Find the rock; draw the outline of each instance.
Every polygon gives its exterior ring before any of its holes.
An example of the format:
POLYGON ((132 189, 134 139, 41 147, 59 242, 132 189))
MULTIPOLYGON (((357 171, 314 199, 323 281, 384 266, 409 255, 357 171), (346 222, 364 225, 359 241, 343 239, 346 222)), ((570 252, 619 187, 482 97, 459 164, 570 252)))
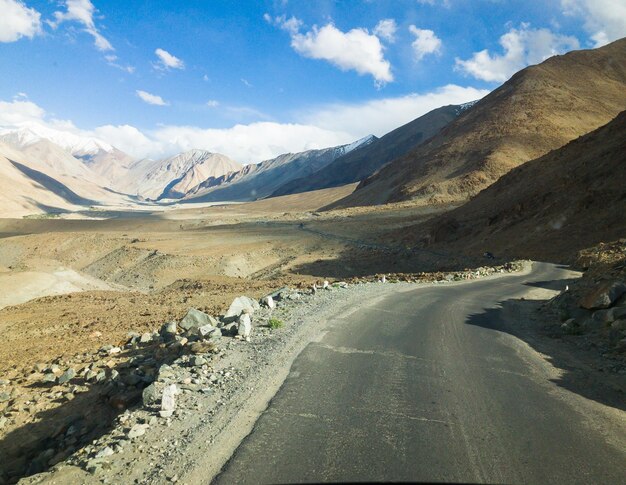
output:
POLYGON ((252 331, 252 325, 250 315, 244 312, 239 318, 237 328, 237 334, 244 338, 248 338, 252 331))
POLYGON ((35 371, 39 373, 43 373, 47 368, 47 365, 42 363, 39 363, 35 365, 35 371))
POLYGON ((170 322, 163 324, 159 332, 162 338, 167 342, 174 340, 176 336, 177 332, 177 326, 176 322, 170 322))
POLYGON ((289 292, 289 288, 287 287, 281 287, 281 288, 265 296, 271 296, 275 301, 279 301, 283 299, 283 295, 287 295, 289 292))
POLYGON ((622 295, 626 294, 626 283, 618 281, 609 283, 605 283, 592 291, 580 300, 580 307, 590 310, 603 309, 611 307, 622 295))
POLYGON ((106 374, 104 370, 98 372, 95 378, 96 382, 103 382, 106 378, 106 374))
POLYGON ((44 374, 42 381, 46 383, 54 383, 56 382, 56 378, 55 374, 51 373, 48 373, 44 374))
POLYGON ((75 377, 76 373, 74 369, 73 368, 69 368, 59 377, 58 382, 60 385, 64 384, 68 382, 75 377))
POLYGON ((136 424, 132 426, 127 435, 129 439, 133 439, 141 436, 145 434, 150 425, 147 424, 136 424))
POLYGON ((218 328, 214 328, 209 334, 208 337, 211 338, 218 338, 222 337, 222 330, 218 328))
POLYGON ((199 328, 208 325, 215 327, 217 324, 217 320, 207 314, 196 309, 191 308, 187 313, 180 323, 180 327, 186 331, 189 331, 195 328, 199 328))
POLYGON ((237 330, 238 324, 237 322, 233 322, 223 326, 220 330, 222 335, 229 335, 233 336, 237 334, 237 330))
POLYGON ((612 316, 614 320, 625 319, 626 319, 626 307, 615 307, 611 309, 612 316))
POLYGON ((194 333, 199 336, 203 338, 208 338, 211 333, 218 328, 211 324, 207 324, 200 327, 196 328, 194 333))
POLYGON ((200 367, 208 363, 208 362, 204 357, 197 355, 190 357, 190 365, 196 367, 200 367))
POLYGON ((189 347, 191 353, 196 354, 206 353, 212 351, 216 348, 215 343, 207 341, 203 341, 201 342, 196 342, 192 343, 189 347))
POLYGON ((348 288, 348 283, 346 282, 338 282, 337 285, 338 286, 341 288, 345 289, 348 288))
POLYGON ((254 300, 245 296, 240 296, 233 301, 230 306, 228 310, 224 316, 224 321, 230 322, 236 320, 242 313, 246 312, 252 314, 261 307, 256 300, 254 300))
POLYGON ((0 403, 9 401, 11 398, 11 397, 10 393, 6 392, 1 392, 0 395, 0 403))
POLYGON ((611 309, 607 310, 601 310, 595 311, 592 315, 592 320, 601 326, 612 323, 611 322, 614 320, 611 309))
POLYGON ((269 295, 261 299, 261 304, 266 307, 272 310, 276 308, 276 304, 272 296, 270 295, 269 295))
POLYGON ((615 330, 622 331, 626 330, 626 319, 615 320, 611 325, 611 328, 615 330))
POLYGON ((152 334, 150 333, 146 333, 142 334, 139 340, 140 343, 150 343, 152 340, 152 334))
POLYGON ((330 289, 330 286, 329 281, 325 280, 324 279, 322 289, 330 289))
POLYGON ((95 458, 105 458, 109 456, 111 456, 115 453, 113 449, 107 446, 99 451, 95 456, 95 458))
POLYGON ((161 409, 160 413, 161 417, 171 417, 176 409, 176 402, 175 397, 178 392, 177 386, 174 383, 165 387, 162 394, 161 405, 161 409))

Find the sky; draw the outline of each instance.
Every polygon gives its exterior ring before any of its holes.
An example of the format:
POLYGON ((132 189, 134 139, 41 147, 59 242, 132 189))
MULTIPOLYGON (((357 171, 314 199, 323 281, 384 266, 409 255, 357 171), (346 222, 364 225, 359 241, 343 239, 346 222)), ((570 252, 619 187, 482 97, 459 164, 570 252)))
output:
POLYGON ((349 143, 370 133, 379 136, 440 106, 467 102, 483 97, 525 66, 574 49, 598 47, 626 35, 626 0, 239 0, 145 0, 0 0, 0 126, 9 127, 32 123, 102 139, 138 158, 159 158, 196 147, 222 153, 242 163, 257 162, 280 154, 349 143))

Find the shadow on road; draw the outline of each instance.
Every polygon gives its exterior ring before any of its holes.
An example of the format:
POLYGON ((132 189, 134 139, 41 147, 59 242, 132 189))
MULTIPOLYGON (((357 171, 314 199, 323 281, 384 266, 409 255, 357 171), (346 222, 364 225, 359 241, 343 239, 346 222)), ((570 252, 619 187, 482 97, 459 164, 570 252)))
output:
MULTIPOLYGON (((465 323, 510 334, 524 341, 536 351, 542 354, 549 363, 562 371, 561 376, 550 380, 559 386, 586 398, 626 412, 626 375, 607 371, 613 362, 612 357, 601 355, 606 351, 601 340, 594 340, 584 335, 567 335, 560 331, 560 322, 550 321, 541 307, 546 301, 510 299, 500 302, 500 307, 487 309, 481 313, 471 315, 465 323)), ((558 280, 554 282, 560 290, 566 284, 567 280, 558 280)), ((526 283, 531 286, 548 287, 542 285, 548 282, 526 283)))

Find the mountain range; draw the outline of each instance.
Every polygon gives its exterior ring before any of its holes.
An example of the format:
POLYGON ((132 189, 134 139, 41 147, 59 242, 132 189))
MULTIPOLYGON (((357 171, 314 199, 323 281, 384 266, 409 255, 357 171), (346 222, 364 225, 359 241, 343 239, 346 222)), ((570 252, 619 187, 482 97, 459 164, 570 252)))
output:
POLYGON ((573 139, 605 124, 626 108, 626 38, 597 49, 576 51, 552 57, 540 64, 525 68, 451 122, 434 136, 407 154, 385 165, 375 174, 363 180, 351 195, 334 204, 329 208, 369 205, 410 200, 422 204, 461 202, 465 201, 515 167, 562 146, 573 139))
MULTIPOLYGON (((224 155, 196 149, 158 160, 136 159, 102 140, 34 123, 0 129, 0 166, 3 216, 19 216, 44 212, 73 211, 93 205, 130 207, 134 204, 248 201, 333 187, 360 182, 356 190, 325 209, 409 201, 414 204, 463 204, 512 170, 562 147, 569 142, 606 124, 626 108, 626 38, 597 49, 576 51, 550 58, 540 64, 523 69, 484 98, 476 102, 438 108, 379 138, 371 135, 348 145, 286 154, 258 163, 243 166, 224 155)), ((531 185, 542 175, 525 172, 531 185)))

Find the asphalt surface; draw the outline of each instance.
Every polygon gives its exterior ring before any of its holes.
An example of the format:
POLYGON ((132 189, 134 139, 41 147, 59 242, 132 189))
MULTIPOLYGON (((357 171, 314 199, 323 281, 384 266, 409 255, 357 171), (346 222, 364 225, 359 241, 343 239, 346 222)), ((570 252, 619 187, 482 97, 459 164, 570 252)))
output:
MULTIPOLYGON (((322 341, 311 343, 298 357, 282 387, 215 481, 219 483, 268 483, 388 481, 500 483, 605 483, 626 483, 626 449, 609 438, 584 415, 584 410, 563 396, 540 371, 539 356, 512 335, 498 330, 513 315, 499 310, 499 303, 511 298, 518 298, 535 285, 545 286, 564 278, 564 271, 555 266, 535 263, 530 275, 513 275, 456 285, 429 286, 393 295, 376 302, 364 302, 362 307, 334 321, 322 341)), ((613 425, 626 427, 623 416, 613 425)))

